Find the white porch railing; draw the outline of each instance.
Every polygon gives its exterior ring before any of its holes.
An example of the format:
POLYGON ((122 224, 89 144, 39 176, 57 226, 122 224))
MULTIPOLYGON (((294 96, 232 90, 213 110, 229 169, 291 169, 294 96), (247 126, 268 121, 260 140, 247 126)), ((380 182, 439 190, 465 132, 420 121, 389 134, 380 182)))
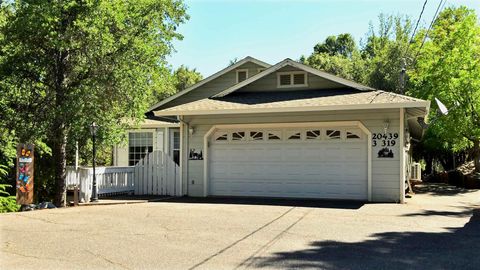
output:
MULTIPOLYGON (((134 167, 97 167, 95 171, 97 186, 97 191, 98 195, 113 193, 119 193, 134 192, 134 167)), ((86 202, 90 200, 92 192, 93 172, 93 168, 89 167, 79 167, 76 171, 74 167, 67 167, 66 184, 70 188, 76 185, 79 187, 80 193, 80 199, 86 202)))

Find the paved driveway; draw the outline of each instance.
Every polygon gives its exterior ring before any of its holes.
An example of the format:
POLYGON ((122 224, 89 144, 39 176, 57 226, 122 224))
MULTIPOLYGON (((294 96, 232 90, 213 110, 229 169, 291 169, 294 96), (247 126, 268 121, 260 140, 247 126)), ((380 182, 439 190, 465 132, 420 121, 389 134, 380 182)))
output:
POLYGON ((294 202, 242 201, 237 204, 219 200, 199 200, 85 207, 6 214, 0 216, 1 234, 1 269, 240 269, 255 268, 278 269, 307 268, 342 269, 480 269, 480 191, 463 191, 434 187, 438 190, 424 189, 406 204, 359 204, 340 202, 310 202, 301 204, 294 202))

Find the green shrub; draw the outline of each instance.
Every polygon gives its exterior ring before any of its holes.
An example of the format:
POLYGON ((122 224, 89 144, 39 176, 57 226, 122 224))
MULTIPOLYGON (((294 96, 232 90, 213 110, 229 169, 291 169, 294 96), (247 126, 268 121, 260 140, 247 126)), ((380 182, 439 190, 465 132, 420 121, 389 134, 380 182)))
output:
MULTIPOLYGON (((12 186, 7 184, 1 184, 0 182, 0 213, 11 212, 15 212, 19 210, 20 206, 16 204, 16 198, 15 196, 11 196, 6 190, 8 188, 12 186)), ((7 167, 3 165, 0 165, 0 178, 6 177, 7 173, 7 167)))

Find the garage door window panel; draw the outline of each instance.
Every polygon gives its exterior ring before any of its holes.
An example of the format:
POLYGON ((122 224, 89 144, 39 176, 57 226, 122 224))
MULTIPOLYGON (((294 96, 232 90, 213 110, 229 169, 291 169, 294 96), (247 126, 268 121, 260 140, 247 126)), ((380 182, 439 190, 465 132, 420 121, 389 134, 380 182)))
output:
POLYGON ((326 137, 327 139, 336 140, 340 140, 341 138, 341 132, 340 130, 332 129, 327 129, 326 132, 326 137))
POLYGON ((306 139, 308 140, 317 139, 315 140, 320 140, 322 136, 321 135, 321 130, 319 129, 316 129, 312 130, 307 130, 306 133, 306 139))
POLYGON ((214 141, 217 142, 224 142, 228 141, 228 133, 226 132, 219 132, 214 135, 214 141))
POLYGON ((276 141, 281 141, 282 139, 282 131, 269 131, 267 132, 266 133, 266 139, 269 141, 275 142, 276 141))
POLYGON ((347 141, 358 140, 362 139, 362 132, 360 130, 354 129, 347 129, 346 132, 346 139, 347 141))
POLYGON ((232 132, 232 141, 244 141, 246 140, 245 133, 247 132, 243 131, 235 131, 237 132, 232 132))
POLYGON ((264 137, 264 132, 262 131, 251 131, 249 132, 250 136, 250 140, 255 141, 263 141, 264 137))
POLYGON ((300 131, 287 131, 287 137, 286 135, 287 140, 301 140, 302 138, 302 132, 300 131))

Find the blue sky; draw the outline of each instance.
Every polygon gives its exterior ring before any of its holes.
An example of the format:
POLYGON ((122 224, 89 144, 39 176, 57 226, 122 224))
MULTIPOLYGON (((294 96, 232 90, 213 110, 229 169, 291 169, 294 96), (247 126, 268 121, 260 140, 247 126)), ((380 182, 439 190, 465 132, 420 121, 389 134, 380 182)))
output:
MULTIPOLYGON (((195 68, 206 77, 227 66, 230 60, 236 58, 240 59, 249 55, 272 64, 287 58, 297 59, 302 55, 310 54, 314 45, 322 41, 328 36, 343 33, 351 33, 357 41, 365 37, 371 21, 376 26, 379 13, 398 15, 407 15, 416 21, 423 5, 424 0, 405 0, 401 1, 379 0, 299 0, 295 1, 253 0, 236 1, 230 0, 187 0, 188 12, 191 18, 185 24, 180 26, 179 31, 184 36, 184 40, 174 42, 175 52, 167 59, 174 69, 182 64, 191 68, 195 68)), ((429 0, 420 24, 429 25, 440 0, 429 0)), ((476 10, 477 15, 480 14, 480 0, 449 0, 445 6, 463 5, 476 10)))

